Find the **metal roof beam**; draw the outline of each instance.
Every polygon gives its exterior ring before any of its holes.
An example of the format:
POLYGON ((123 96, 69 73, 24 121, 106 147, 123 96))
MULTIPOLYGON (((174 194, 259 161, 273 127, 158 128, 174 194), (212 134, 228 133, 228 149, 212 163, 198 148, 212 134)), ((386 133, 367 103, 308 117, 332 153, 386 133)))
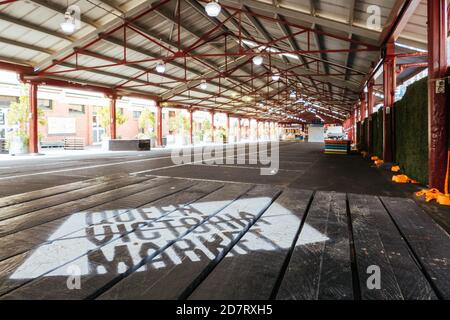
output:
POLYGON ((351 32, 359 35, 362 37, 373 40, 377 40, 379 36, 379 32, 372 30, 359 27, 355 26, 350 27, 348 24, 338 21, 318 16, 313 16, 309 13, 304 12, 279 6, 279 7, 270 4, 255 0, 239 0, 240 3, 247 6, 273 13, 294 19, 300 20, 306 22, 310 24, 320 25, 324 25, 335 30, 348 33, 351 32))

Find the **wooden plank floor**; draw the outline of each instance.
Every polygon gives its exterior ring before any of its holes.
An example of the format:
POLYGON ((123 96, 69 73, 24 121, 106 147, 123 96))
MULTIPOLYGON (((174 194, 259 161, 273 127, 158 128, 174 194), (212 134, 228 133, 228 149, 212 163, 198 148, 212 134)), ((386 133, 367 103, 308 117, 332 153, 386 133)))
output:
POLYGON ((410 199, 304 190, 282 186, 195 180, 169 177, 115 175, 67 184, 0 199, 0 299, 308 299, 450 299, 450 236, 410 199), (79 274, 80 289, 69 286, 79 274), (378 280, 373 272, 379 270, 379 289, 370 287, 378 280))

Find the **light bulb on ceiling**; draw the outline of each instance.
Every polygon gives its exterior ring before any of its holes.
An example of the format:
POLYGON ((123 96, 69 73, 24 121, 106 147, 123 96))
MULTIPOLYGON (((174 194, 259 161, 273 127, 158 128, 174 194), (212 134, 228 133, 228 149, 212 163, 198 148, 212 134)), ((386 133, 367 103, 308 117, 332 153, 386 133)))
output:
POLYGON ((160 61, 160 62, 157 63, 156 67, 156 71, 159 73, 164 73, 166 68, 164 63, 160 61))
POLYGON ((200 87, 202 90, 206 90, 207 89, 207 85, 206 80, 202 80, 201 85, 200 83, 200 87))
POLYGON ((217 0, 214 0, 210 2, 205 6, 205 10, 208 16, 212 17, 216 17, 220 14, 221 8, 221 7, 217 0))
POLYGON ((296 92, 295 91, 291 91, 290 96, 290 98, 296 98, 296 92))
POLYGON ((263 63, 263 57, 259 55, 255 56, 254 56, 252 60, 254 64, 259 66, 260 65, 263 63))
POLYGON ((75 31, 76 27, 74 22, 73 19, 71 12, 67 11, 65 13, 64 22, 61 23, 60 26, 63 32, 67 34, 71 34, 75 31))
POLYGON ((278 81, 280 79, 280 75, 278 74, 273 74, 272 77, 273 82, 274 81, 278 81))

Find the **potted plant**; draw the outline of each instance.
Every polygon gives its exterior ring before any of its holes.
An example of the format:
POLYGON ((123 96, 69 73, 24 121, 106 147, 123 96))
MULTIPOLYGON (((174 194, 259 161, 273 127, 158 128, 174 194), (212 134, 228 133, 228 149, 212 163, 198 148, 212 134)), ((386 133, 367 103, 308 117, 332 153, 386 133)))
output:
MULTIPOLYGON (((28 124, 31 114, 29 107, 29 97, 24 93, 27 87, 23 86, 22 89, 22 94, 17 101, 11 103, 7 118, 7 124, 13 129, 9 133, 7 142, 9 154, 14 155, 21 154, 25 154, 29 152, 29 143, 28 124)), ((42 125, 46 124, 45 116, 43 110, 38 110, 38 124, 42 125)), ((39 134, 38 139, 40 140, 41 136, 39 134)))

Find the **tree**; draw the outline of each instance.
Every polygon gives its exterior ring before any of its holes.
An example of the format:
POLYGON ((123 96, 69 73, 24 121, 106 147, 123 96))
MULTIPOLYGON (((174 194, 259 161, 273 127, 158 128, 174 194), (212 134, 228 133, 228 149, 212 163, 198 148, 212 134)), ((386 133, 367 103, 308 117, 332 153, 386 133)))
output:
POLYGON ((183 133, 188 130, 190 125, 189 122, 188 118, 184 116, 181 112, 176 112, 174 117, 170 117, 169 120, 169 131, 172 132, 179 133, 179 132, 181 128, 181 133, 183 133))
POLYGON ((219 127, 217 131, 217 133, 218 137, 222 139, 226 138, 226 129, 222 127, 219 127))
POLYGON ((206 120, 203 120, 202 125, 202 130, 206 131, 204 132, 208 131, 208 133, 211 129, 211 123, 208 119, 204 119, 206 120))
POLYGON ((140 115, 138 122, 139 128, 144 130, 144 135, 148 136, 150 138, 154 138, 155 136, 155 116, 153 112, 152 112, 148 109, 144 109, 140 115))
MULTIPOLYGON (((16 130, 12 133, 11 138, 15 136, 22 139, 23 144, 28 144, 28 125, 31 114, 29 105, 29 98, 26 93, 27 89, 27 85, 22 85, 21 90, 21 95, 18 101, 11 103, 9 109, 7 118, 7 122, 8 126, 15 126, 16 130)), ((38 125, 46 125, 46 121, 44 111, 38 108, 38 125)))
POLYGON ((201 131, 203 138, 204 141, 206 137, 206 135, 210 135, 211 131, 211 127, 212 127, 210 120, 206 119, 204 120, 203 121, 201 127, 201 131))
MULTIPOLYGON (((102 107, 101 107, 97 114, 98 116, 99 124, 110 136, 110 123, 111 125, 110 116, 110 107, 106 106, 102 107)), ((126 116, 122 113, 121 109, 117 109, 119 110, 116 110, 116 125, 119 126, 124 124, 127 120, 126 116)))

